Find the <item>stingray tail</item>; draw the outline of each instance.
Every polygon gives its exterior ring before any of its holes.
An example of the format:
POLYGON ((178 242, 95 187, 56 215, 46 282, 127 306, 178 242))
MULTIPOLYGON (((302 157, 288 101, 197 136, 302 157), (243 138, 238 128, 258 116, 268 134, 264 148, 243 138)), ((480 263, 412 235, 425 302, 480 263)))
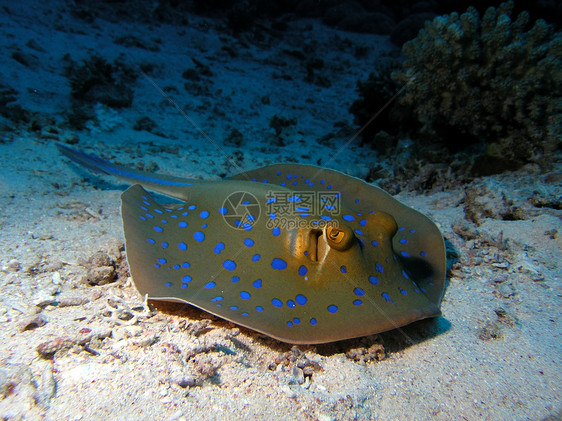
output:
POLYGON ((62 154, 81 166, 88 169, 93 172, 106 174, 114 176, 131 184, 140 184, 145 188, 175 197, 183 200, 185 196, 185 188, 193 185, 199 183, 199 181, 179 177, 163 175, 158 175, 147 172, 135 170, 124 166, 114 164, 97 156, 73 149, 61 144, 55 144, 62 154))

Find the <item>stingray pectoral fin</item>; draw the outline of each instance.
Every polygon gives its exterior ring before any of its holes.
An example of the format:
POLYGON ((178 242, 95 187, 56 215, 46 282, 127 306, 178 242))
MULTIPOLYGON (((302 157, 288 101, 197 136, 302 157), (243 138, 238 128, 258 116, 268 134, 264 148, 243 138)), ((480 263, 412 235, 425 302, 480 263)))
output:
POLYGON ((138 183, 148 189, 180 199, 185 199, 185 189, 197 183, 199 181, 185 178, 151 173, 137 170, 124 166, 114 164, 95 155, 85 153, 81 151, 70 148, 61 144, 55 144, 62 154, 76 163, 94 172, 114 176, 130 184, 138 183))

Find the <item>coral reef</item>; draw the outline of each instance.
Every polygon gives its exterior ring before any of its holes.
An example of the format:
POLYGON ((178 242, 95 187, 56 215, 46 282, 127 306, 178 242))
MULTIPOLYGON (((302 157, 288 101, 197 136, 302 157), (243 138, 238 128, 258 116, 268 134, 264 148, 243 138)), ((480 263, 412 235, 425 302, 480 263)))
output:
POLYGON ((444 143, 452 150, 482 140, 486 142, 486 153, 477 160, 475 169, 477 173, 489 173, 516 168, 526 162, 542 162, 560 143, 562 132, 562 33, 556 32, 542 20, 538 20, 530 30, 525 31, 530 16, 524 11, 515 20, 511 21, 512 1, 507 1, 496 8, 490 7, 481 19, 476 9, 471 7, 461 15, 457 13, 438 17, 427 23, 415 39, 404 44, 403 50, 406 56, 402 71, 393 73, 394 80, 407 86, 400 100, 401 105, 410 107, 421 125, 418 135, 427 141, 444 143))
POLYGON ((93 55, 79 66, 75 66, 72 62, 67 70, 70 81, 71 93, 73 100, 92 104, 100 103, 115 108, 129 107, 132 103, 133 97, 132 83, 136 80, 137 76, 136 72, 119 60, 110 63, 102 57, 97 55, 93 55))

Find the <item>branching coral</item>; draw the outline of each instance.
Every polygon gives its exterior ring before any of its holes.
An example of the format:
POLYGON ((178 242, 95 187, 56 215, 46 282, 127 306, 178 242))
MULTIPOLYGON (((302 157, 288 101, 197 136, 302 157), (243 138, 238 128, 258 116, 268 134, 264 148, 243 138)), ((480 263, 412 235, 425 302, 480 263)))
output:
MULTIPOLYGON (((441 16, 426 24, 415 39, 404 44, 403 51, 406 57, 402 70, 392 74, 394 80, 407 86, 400 101, 405 108, 411 108, 421 125, 419 134, 425 138, 444 143, 451 147, 484 141, 487 145, 487 150, 483 161, 485 165, 516 166, 528 161, 540 161, 560 144, 562 133, 562 35, 540 19, 526 32, 529 16, 525 11, 512 21, 511 16, 513 1, 507 1, 496 8, 490 7, 481 18, 472 6, 464 14, 453 13, 447 16, 441 16)), ((494 172, 493 168, 483 171, 494 172)))

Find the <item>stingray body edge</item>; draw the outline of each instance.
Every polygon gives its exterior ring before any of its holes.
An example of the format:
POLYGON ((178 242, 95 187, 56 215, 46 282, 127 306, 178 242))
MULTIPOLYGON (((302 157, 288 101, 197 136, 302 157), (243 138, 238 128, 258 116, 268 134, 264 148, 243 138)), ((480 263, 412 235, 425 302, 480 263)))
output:
POLYGON ((277 164, 239 174, 228 180, 204 181, 157 175, 129 169, 63 146, 58 148, 70 159, 92 170, 116 176, 134 185, 123 193, 121 209, 128 261, 133 281, 138 291, 153 300, 185 302, 227 320, 285 342, 299 344, 324 343, 368 335, 401 327, 414 321, 439 315, 445 280, 445 248, 440 231, 429 218, 401 203, 385 192, 360 180, 336 171, 308 165, 277 164), (185 203, 170 205, 157 203, 145 188, 179 199, 185 203))

